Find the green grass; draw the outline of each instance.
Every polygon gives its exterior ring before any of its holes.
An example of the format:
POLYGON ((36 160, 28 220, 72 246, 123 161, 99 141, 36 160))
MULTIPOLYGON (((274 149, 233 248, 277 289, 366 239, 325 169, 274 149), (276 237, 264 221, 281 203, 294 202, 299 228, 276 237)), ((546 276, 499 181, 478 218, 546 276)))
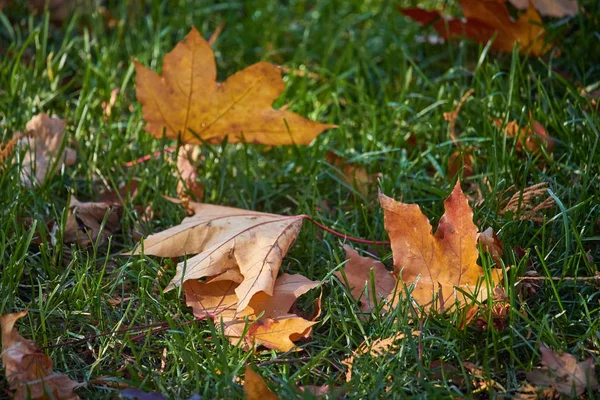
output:
MULTIPOLYGON (((58 370, 81 382, 105 377, 173 398, 186 398, 196 393, 206 398, 242 398, 242 386, 234 380, 247 364, 256 365, 274 359, 288 360, 257 368, 282 398, 303 397, 295 386, 309 384, 340 386, 350 398, 417 397, 423 398, 512 396, 525 381, 523 372, 540 363, 539 344, 600 361, 600 289, 598 282, 563 280, 541 282, 535 293, 524 293, 519 280, 529 267, 545 277, 584 277, 597 275, 600 256, 600 117, 579 89, 600 86, 600 6, 593 0, 583 2, 587 14, 563 20, 548 20, 549 38, 555 42, 554 50, 542 58, 493 53, 486 47, 463 41, 436 45, 418 42, 418 37, 432 33, 398 14, 395 3, 377 1, 201 2, 200 1, 106 2, 118 24, 110 29, 101 14, 76 15, 59 29, 45 16, 32 16, 19 5, 0 15, 0 136, 4 142, 40 111, 66 118, 69 141, 77 143, 78 161, 35 190, 20 186, 18 161, 4 167, 0 175, 0 314, 29 308, 29 315, 17 325, 21 334, 43 347, 119 328, 168 321, 172 329, 132 341, 134 333, 100 337, 76 346, 62 346, 46 350, 58 370), (170 140, 156 140, 144 132, 140 105, 136 102, 133 58, 158 71, 164 56, 195 25, 206 38, 223 22, 224 29, 214 46, 220 80, 260 59, 317 73, 320 79, 285 75, 287 89, 276 105, 291 104, 292 110, 313 119, 340 125, 317 138, 310 146, 266 148, 250 144, 203 147, 204 162, 200 167, 207 202, 287 215, 305 213, 343 233, 372 240, 387 240, 376 195, 362 197, 344 184, 324 158, 329 149, 380 174, 380 191, 401 201, 418 203, 435 224, 443 212, 442 202, 455 182, 446 165, 454 148, 442 113, 452 111, 463 94, 472 87, 476 94, 463 106, 456 126, 460 142, 475 148, 475 175, 464 180, 482 188, 482 203, 473 209, 479 228, 494 227, 505 245, 504 264, 509 267, 505 287, 512 304, 506 329, 456 329, 457 313, 414 321, 412 309, 404 303, 391 314, 360 321, 356 303, 332 273, 345 259, 340 240, 306 222, 281 269, 322 281, 324 310, 311 340, 300 345, 300 351, 282 354, 271 351, 246 352, 231 344, 209 321, 180 325, 194 319, 179 293, 161 291, 174 273, 172 260, 118 255, 135 247, 130 231, 140 216, 135 206, 151 206, 156 214, 149 227, 154 233, 179 223, 185 213, 161 195, 175 196, 176 180, 169 154, 126 169, 124 163, 174 144, 170 140), (104 245, 83 249, 61 245, 61 228, 55 244, 48 240, 44 220, 64 221, 69 194, 83 200, 92 200, 103 183, 115 187, 134 179, 140 180, 140 195, 125 207, 123 232, 104 245), (500 213, 504 191, 514 185, 518 190, 543 181, 548 184, 558 205, 544 212, 544 222, 521 221, 500 213), (530 113, 558 141, 554 152, 524 155, 516 151, 515 142, 493 126, 490 117, 527 123, 530 113), (361 342, 421 329, 422 337, 403 339, 396 351, 381 357, 362 356, 355 365, 353 380, 346 385, 343 361, 361 342), (473 363, 497 384, 476 395, 464 362, 473 363), (429 367, 438 360, 454 365, 465 378, 463 385, 454 384, 429 367), (105 120, 101 105, 115 88, 122 90, 110 117, 105 120), (118 296, 131 298, 115 306, 105 300, 118 296), (516 245, 529 251, 521 260, 513 251, 516 245), (416 147, 409 144, 410 135, 416 136, 416 147), (322 209, 325 200, 332 212, 322 209), (33 217, 35 225, 23 223, 33 217)), ((105 384, 91 384, 78 392, 85 398, 113 398, 118 390, 105 384)), ((387 265, 392 265, 389 247, 375 249, 387 265)), ((312 292, 301 303, 307 304, 319 294, 312 292)), ((491 259, 483 254, 482 263, 490 266, 491 259)))

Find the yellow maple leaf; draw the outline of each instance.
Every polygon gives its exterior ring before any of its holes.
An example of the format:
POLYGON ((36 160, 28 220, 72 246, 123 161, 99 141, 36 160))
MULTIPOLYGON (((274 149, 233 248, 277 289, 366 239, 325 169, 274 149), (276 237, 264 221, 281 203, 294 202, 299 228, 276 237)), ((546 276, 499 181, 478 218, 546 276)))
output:
POLYGON ((308 144, 323 131, 336 126, 311 121, 290 111, 272 109, 271 104, 278 98, 285 88, 279 68, 266 62, 259 62, 231 76, 223 83, 216 83, 216 66, 212 49, 196 29, 192 28, 188 35, 164 59, 162 77, 134 60, 137 77, 136 90, 137 98, 143 107, 143 117, 146 122, 146 131, 156 137, 166 136, 189 144, 218 143, 228 137, 228 143, 243 142, 275 145, 308 144))

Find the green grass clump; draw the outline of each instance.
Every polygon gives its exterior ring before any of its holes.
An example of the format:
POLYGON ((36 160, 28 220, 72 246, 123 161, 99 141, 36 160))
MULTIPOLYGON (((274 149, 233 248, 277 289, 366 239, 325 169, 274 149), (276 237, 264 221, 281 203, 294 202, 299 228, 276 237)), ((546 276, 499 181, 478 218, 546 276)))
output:
MULTIPOLYGON (((18 324, 20 333, 43 347, 125 327, 168 321, 171 329, 133 341, 135 333, 103 336, 80 345, 54 347, 46 350, 58 370, 81 382, 104 378, 181 399, 196 393, 206 398, 241 398, 244 392, 236 379, 247 364, 256 365, 282 398, 302 396, 296 386, 313 384, 340 387, 350 398, 421 397, 511 397, 525 381, 523 372, 540 363, 539 344, 597 360, 600 347, 600 282, 568 279, 597 276, 600 245, 600 114, 581 90, 600 87, 600 6, 594 1, 581 2, 586 14, 547 23, 554 49, 544 58, 531 58, 518 54, 497 54, 467 41, 431 44, 421 39, 433 31, 412 23, 395 10, 396 3, 381 1, 278 1, 232 2, 158 1, 105 3, 116 24, 110 27, 105 13, 77 14, 57 28, 46 15, 32 15, 18 4, 0 13, 0 133, 3 144, 40 111, 67 119, 67 139, 77 147, 79 161, 34 190, 20 186, 18 152, 0 173, 0 310, 2 314, 29 308, 29 316, 18 324), (175 271, 172 260, 118 255, 135 247, 131 233, 148 205, 155 214, 148 227, 153 233, 179 223, 184 213, 161 196, 175 196, 176 181, 171 153, 128 168, 123 164, 172 145, 171 141, 154 139, 144 132, 140 105, 136 102, 133 57, 158 72, 164 56, 194 25, 206 38, 222 23, 225 27, 214 46, 220 80, 260 60, 315 73, 319 77, 285 74, 287 89, 276 105, 290 104, 290 109, 317 121, 339 124, 306 147, 266 147, 241 144, 203 147, 200 171, 209 203, 290 215, 304 213, 341 232, 366 239, 387 240, 376 195, 363 196, 345 184, 325 158, 330 150, 381 174, 380 191, 401 201, 417 203, 436 224, 443 212, 442 203, 457 179, 448 174, 448 161, 455 148, 442 113, 452 111, 464 93, 473 88, 476 94, 463 105, 456 126, 459 143, 472 149, 474 175, 465 178, 463 187, 480 188, 474 219, 481 229, 492 226, 505 244, 504 265, 510 267, 504 287, 511 302, 504 330, 492 327, 457 329, 458 312, 417 321, 406 302, 389 315, 361 321, 357 304, 332 273, 345 259, 340 240, 307 223, 281 268, 323 282, 323 311, 311 340, 300 344, 301 351, 282 354, 271 351, 245 352, 228 341, 211 322, 183 323, 194 319, 178 291, 161 292, 175 271), (139 197, 124 205, 123 231, 104 244, 84 249, 61 245, 69 195, 85 200, 93 199, 101 186, 115 187, 138 179, 139 197), (520 189, 545 182, 556 205, 542 212, 540 222, 519 219, 521 213, 501 214, 508 188, 520 189), (516 120, 523 127, 532 118, 540 122, 556 141, 553 152, 523 153, 490 119, 516 120), (380 357, 363 356, 355 363, 352 381, 346 385, 344 360, 364 341, 388 337, 401 331, 407 334, 395 351, 380 357), (474 364, 493 384, 478 395, 465 362, 474 364), (457 368, 462 385, 431 366, 440 360, 457 368), (104 116, 102 105, 116 88, 121 91, 109 117, 104 116), (519 278, 532 271, 551 280, 524 285, 519 278), (50 219, 59 225, 55 233, 45 226, 50 219), (423 334, 415 339, 409 333, 418 328, 423 334), (127 299, 111 305, 110 298, 127 299)), ((82 397, 113 398, 117 390, 105 381, 80 390, 82 397)), ((357 246, 378 253, 387 265, 392 265, 388 247, 357 246)), ((489 266, 491 259, 483 254, 482 263, 489 266)))

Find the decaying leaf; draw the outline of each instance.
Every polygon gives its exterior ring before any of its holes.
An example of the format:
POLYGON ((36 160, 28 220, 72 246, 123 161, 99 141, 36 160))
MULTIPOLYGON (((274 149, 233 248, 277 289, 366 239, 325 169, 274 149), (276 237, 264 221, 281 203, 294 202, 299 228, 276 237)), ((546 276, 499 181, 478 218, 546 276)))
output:
POLYGON ((212 48, 193 27, 189 34, 164 59, 162 77, 134 61, 137 75, 136 94, 143 107, 143 117, 146 122, 146 131, 156 137, 163 137, 163 130, 167 137, 191 144, 218 143, 228 136, 228 143, 243 142, 273 145, 308 144, 323 131, 336 126, 310 121, 292 112, 272 109, 271 105, 278 98, 285 88, 280 71, 276 66, 265 62, 259 62, 233 75, 223 83, 216 83, 216 67, 212 48))
POLYGON ((178 264, 176 275, 165 290, 170 290, 188 280, 193 280, 220 275, 230 270, 236 271, 243 278, 234 290, 237 298, 237 311, 242 312, 249 304, 253 296, 261 291, 272 297, 275 281, 283 258, 294 241, 301 228, 304 216, 284 216, 222 206, 190 202, 188 207, 195 212, 194 216, 185 218, 181 224, 150 236, 144 240, 143 247, 138 247, 133 254, 142 253, 164 257, 177 257, 194 254, 198 254, 178 264))
POLYGON ((243 385, 247 400, 278 400, 277 396, 269 389, 264 379, 250 368, 249 366, 246 366, 244 383, 243 385))
POLYGON ((529 124, 527 127, 521 128, 516 121, 510 121, 504 126, 504 122, 502 119, 494 119, 493 122, 499 129, 503 127, 507 136, 516 138, 516 143, 515 147, 518 152, 522 152, 527 151, 536 154, 540 153, 542 146, 549 154, 554 149, 554 139, 548 135, 546 130, 543 125, 537 121, 531 119, 529 124))
POLYGON ((344 274, 338 271, 333 274, 342 282, 347 282, 353 297, 360 302, 360 309, 366 313, 372 313, 380 303, 384 302, 382 306, 385 311, 389 307, 385 302, 388 298, 395 291, 397 284, 397 280, 385 267, 381 262, 369 257, 361 257, 358 252, 347 245, 344 246, 347 261, 344 267, 344 274), (374 282, 371 281, 371 270, 374 278, 374 282), (374 286, 376 293, 371 293, 374 286))
POLYGON ((600 386, 596 380, 594 358, 590 357, 584 361, 578 362, 576 357, 572 354, 566 353, 559 355, 541 344, 540 349, 542 356, 541 362, 544 368, 537 368, 527 373, 527 379, 534 384, 553 388, 561 394, 573 396, 573 395, 580 396, 589 388, 594 391, 600 386))
POLYGON ((0 325, 2 332, 2 360, 10 390, 14 391, 14 399, 20 400, 33 399, 43 399, 74 400, 79 398, 74 390, 80 385, 64 374, 56 373, 52 370, 53 363, 51 359, 40 351, 33 342, 22 337, 14 327, 15 322, 26 315, 28 311, 23 311, 19 313, 0 315, 0 325))
MULTIPOLYGON (((433 308, 442 311, 455 305, 470 302, 469 297, 460 291, 473 295, 477 291, 477 299, 484 300, 488 294, 483 280, 484 274, 482 267, 477 264, 478 253, 477 248, 477 228, 473 222, 473 213, 458 181, 452 193, 444 202, 445 212, 434 235, 428 219, 421 211, 418 205, 401 203, 380 193, 380 200, 384 213, 384 226, 390 236, 395 272, 407 285, 415 285, 411 295, 416 302, 427 310, 433 308), (434 298, 438 299, 433 303, 434 298)), ((492 287, 502 279, 502 269, 491 269, 490 274, 492 287)))
POLYGON ((27 135, 20 140, 20 146, 27 149, 22 163, 21 180, 25 186, 30 187, 34 185, 43 183, 45 179, 50 177, 55 171, 61 168, 63 164, 69 166, 74 164, 76 160, 76 151, 66 146, 60 160, 56 160, 61 154, 61 146, 63 139, 63 134, 65 127, 65 123, 62 119, 50 117, 46 114, 38 114, 29 121, 26 125, 27 135))
POLYGON ((548 183, 542 182, 528 187, 519 191, 513 186, 504 191, 500 197, 504 197, 508 194, 517 191, 510 198, 502 202, 502 208, 499 213, 500 215, 513 214, 513 219, 524 220, 530 220, 536 222, 543 222, 544 218, 543 211, 549 209, 554 208, 556 205, 553 198, 548 193, 548 183))
POLYGON ((96 243, 100 236, 99 244, 104 243, 108 237, 118 232, 121 228, 121 219, 123 212, 122 207, 112 205, 106 202, 81 202, 72 195, 69 207, 69 212, 65 227, 63 239, 65 243, 74 243, 83 248, 91 243, 96 243), (102 224, 106 217, 105 225, 102 228, 102 224))
POLYGON ((514 45, 518 43, 519 51, 538 56, 544 54, 548 49, 544 42, 545 33, 540 16, 531 4, 516 21, 512 19, 506 6, 503 2, 474 0, 459 0, 465 19, 455 19, 446 17, 438 11, 427 11, 420 8, 400 9, 403 14, 424 25, 432 25, 442 38, 449 39, 464 37, 474 40, 479 43, 485 44, 497 34, 492 44, 493 49, 503 52, 512 52, 514 45))
POLYGON ((339 175, 343 182, 352 187, 363 196, 368 196, 371 187, 377 178, 378 174, 368 174, 364 167, 354 163, 348 163, 341 157, 330 151, 326 155, 327 162, 338 169, 339 175))
MULTIPOLYGON (((395 354, 396 350, 399 346, 399 342, 407 336, 401 332, 390 337, 377 339, 372 341, 371 340, 363 342, 352 354, 351 356, 340 362, 348 367, 346 374, 346 380, 348 383, 352 379, 354 364, 357 357, 367 354, 373 357, 379 357, 385 354, 395 354)), ((411 332, 410 336, 417 337, 421 335, 420 331, 416 330, 411 332)))
POLYGON ((183 287, 186 297, 186 304, 192 308, 195 316, 202 317, 209 316, 215 320, 234 344, 239 343, 246 349, 259 345, 281 351, 290 351, 294 346, 294 341, 304 337, 316 322, 307 320, 294 314, 290 314, 290 310, 299 296, 316 287, 318 282, 311 281, 301 275, 292 275, 284 274, 275 281, 272 296, 261 291, 253 296, 248 306, 242 312, 238 311, 238 298, 235 291, 243 279, 240 273, 233 270, 229 270, 223 274, 205 282, 200 282, 196 280, 189 280, 184 283, 183 287))
POLYGON ((578 4, 577 0, 509 0, 514 6, 520 9, 527 9, 530 3, 537 9, 542 16, 556 17, 560 18, 568 16, 572 16, 578 13, 578 4))

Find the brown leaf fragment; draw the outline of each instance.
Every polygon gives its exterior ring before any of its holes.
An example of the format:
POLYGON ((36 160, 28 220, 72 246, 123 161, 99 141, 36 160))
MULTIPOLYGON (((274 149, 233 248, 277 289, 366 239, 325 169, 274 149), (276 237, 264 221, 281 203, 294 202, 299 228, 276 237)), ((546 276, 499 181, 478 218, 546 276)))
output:
MULTIPOLYGON (((498 213, 502 215, 509 213, 513 214, 513 219, 524 220, 530 220, 536 222, 544 222, 544 211, 555 207, 556 205, 553 199, 548 193, 548 184, 544 182, 532 185, 520 191, 516 191, 510 198, 501 203, 503 208, 498 213)), ((500 195, 503 197, 517 189, 512 185, 500 195)))
MULTIPOLYGON (((372 258, 360 256, 357 251, 353 249, 349 245, 344 245, 347 263, 343 267, 345 278, 339 270, 333 273, 342 283, 348 283, 352 295, 356 300, 360 302, 360 309, 366 313, 371 314, 381 302, 387 300, 390 295, 392 295, 397 285, 397 279, 386 268, 383 263, 372 258), (373 274, 374 282, 371 281, 371 270, 373 274), (376 293, 371 293, 374 285, 376 293)), ((382 309, 387 310, 388 306, 384 304, 382 309)))
POLYGON ((105 121, 109 117, 111 116, 112 110, 112 109, 116 103, 117 97, 120 92, 120 88, 116 88, 111 91, 111 95, 108 101, 103 101, 101 105, 105 119, 105 121))
POLYGON ((588 389, 595 390, 600 386, 596 378, 594 359, 590 357, 584 361, 578 362, 576 356, 565 352, 560 356, 544 345, 540 345, 540 349, 542 357, 541 363, 546 368, 538 368, 526 373, 528 380, 534 384, 553 388, 562 394, 572 396, 580 396, 588 389))
POLYGON ((299 296, 316 287, 318 282, 311 281, 301 275, 292 275, 284 274, 276 280, 272 296, 262 292, 255 294, 250 301, 249 306, 240 312, 238 310, 238 301, 235 291, 239 284, 233 281, 223 280, 209 280, 205 283, 190 279, 184 283, 183 288, 186 298, 186 304, 192 308, 195 316, 200 317, 208 316, 216 321, 233 344, 241 343, 243 348, 247 349, 260 345, 281 351, 289 351, 295 347, 293 342, 307 336, 310 329, 316 322, 307 320, 289 312, 299 296))
POLYGON ((259 62, 231 76, 223 83, 216 83, 216 67, 212 48, 194 27, 188 34, 164 59, 162 77, 134 60, 137 77, 136 92, 138 100, 142 105, 143 118, 146 122, 145 131, 159 139, 165 133, 168 138, 181 140, 184 144, 221 143, 227 136, 229 143, 246 142, 272 145, 309 144, 318 134, 336 125, 322 124, 308 120, 292 112, 272 109, 271 105, 278 98, 285 88, 279 68, 266 62, 259 62))
POLYGON ((133 254, 142 253, 164 257, 178 257, 192 254, 196 255, 178 264, 176 274, 165 290, 170 290, 186 281, 215 276, 232 269, 238 270, 244 279, 235 289, 237 300, 237 311, 241 312, 246 308, 255 294, 262 291, 269 295, 273 295, 274 284, 283 258, 294 241, 301 228, 304 216, 284 216, 222 206, 190 202, 189 207, 195 212, 194 216, 185 218, 181 224, 150 236, 144 240, 143 245, 135 250, 133 254))
POLYGON ((28 311, 23 311, 19 313, 0 315, 0 325, 2 332, 2 360, 10 390, 15 391, 13 397, 18 400, 35 399, 44 399, 71 400, 80 399, 74 390, 80 385, 64 374, 56 373, 52 370, 53 362, 49 357, 41 352, 33 342, 22 337, 14 327, 15 322, 26 315, 28 311))
POLYGON ((25 148, 26 152, 22 162, 21 180, 24 186, 30 187, 41 184, 63 165, 69 166, 74 164, 76 160, 76 154, 75 150, 65 146, 60 161, 55 160, 61 155, 61 147, 63 140, 63 135, 65 127, 65 123, 62 119, 49 117, 47 114, 38 114, 29 121, 26 125, 27 135, 21 139, 19 143, 20 147, 25 148))
POLYGON ((248 366, 246 366, 245 373, 245 378, 243 386, 246 397, 247 400, 277 400, 278 398, 269 388, 263 378, 255 372, 248 366))
MULTIPOLYGON (((460 182, 457 182, 451 194, 444 202, 445 213, 440 220, 438 227, 434 235, 428 219, 420 210, 419 205, 401 203, 380 193, 380 200, 384 213, 384 226, 390 238, 395 269, 394 273, 404 281, 407 286, 414 285, 411 295, 413 299, 427 311, 432 307, 441 311, 452 307, 457 303, 461 305, 471 303, 468 297, 457 289, 473 294, 477 291, 477 299, 481 301, 487 298, 487 291, 483 281, 484 271, 477 263, 478 254, 477 247, 477 228, 472 220, 473 213, 460 187, 460 182)), ((501 281, 503 276, 501 268, 490 270, 493 285, 501 281)))
POLYGON ((103 243, 112 235, 118 232, 121 228, 122 207, 112 205, 102 202, 81 202, 72 195, 69 207, 69 213, 65 227, 63 239, 65 243, 74 243, 82 247, 95 243, 100 238, 99 244, 103 243), (102 228, 102 222, 107 218, 103 230, 102 228))

